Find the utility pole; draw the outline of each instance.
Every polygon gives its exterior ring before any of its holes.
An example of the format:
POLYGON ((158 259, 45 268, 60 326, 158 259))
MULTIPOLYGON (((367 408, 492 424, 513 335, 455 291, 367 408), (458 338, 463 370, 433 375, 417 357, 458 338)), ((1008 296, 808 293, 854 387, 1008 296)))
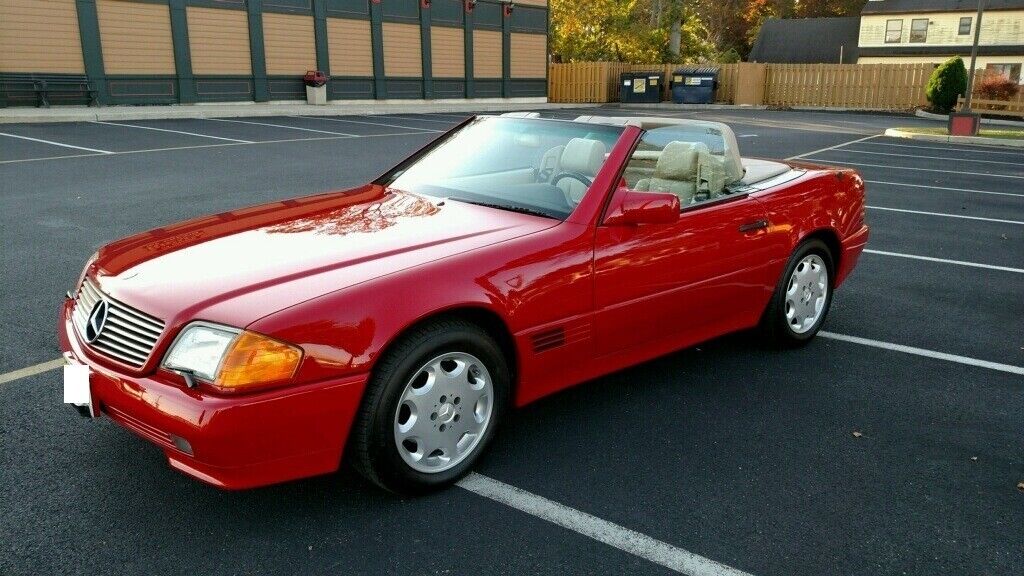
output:
POLYGON ((969 112, 971 108, 976 63, 982 19, 984 7, 984 0, 978 0, 978 8, 976 17, 974 38, 971 53, 969 73, 967 89, 965 96, 964 106, 961 112, 969 112))

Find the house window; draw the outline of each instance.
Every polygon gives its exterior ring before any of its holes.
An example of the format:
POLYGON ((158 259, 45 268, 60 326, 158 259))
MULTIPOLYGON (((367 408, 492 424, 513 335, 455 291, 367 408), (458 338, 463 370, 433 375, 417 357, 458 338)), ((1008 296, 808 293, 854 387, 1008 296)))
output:
POLYGON ((959 22, 958 35, 968 35, 971 33, 972 23, 972 17, 960 17, 959 22))
POLYGON ((886 27, 885 43, 900 43, 901 41, 903 19, 894 19, 892 20, 887 20, 886 27))
POLYGON ((923 43, 927 41, 927 36, 929 21, 926 17, 925 19, 913 19, 909 38, 909 42, 914 43, 923 43))

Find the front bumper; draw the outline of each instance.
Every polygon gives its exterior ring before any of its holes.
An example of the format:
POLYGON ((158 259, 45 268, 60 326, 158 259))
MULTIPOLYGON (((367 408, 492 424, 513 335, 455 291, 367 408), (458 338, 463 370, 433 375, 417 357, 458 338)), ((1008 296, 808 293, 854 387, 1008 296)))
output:
POLYGON ((70 319, 72 300, 65 300, 61 313, 59 332, 60 346, 67 358, 90 367, 90 387, 95 411, 160 447, 172 467, 198 479, 225 489, 243 489, 331 472, 337 469, 350 427, 366 384, 366 375, 299 385, 241 396, 221 397, 186 388, 178 377, 159 370, 144 377, 126 376, 96 360, 80 341, 70 319))

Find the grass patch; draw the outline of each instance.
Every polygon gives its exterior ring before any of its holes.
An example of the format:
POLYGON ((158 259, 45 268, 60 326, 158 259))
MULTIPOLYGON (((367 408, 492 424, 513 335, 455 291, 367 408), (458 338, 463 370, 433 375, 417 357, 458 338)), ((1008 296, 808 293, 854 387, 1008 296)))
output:
MULTIPOLYGON (((1024 140, 1024 130, 1018 129, 1002 129, 982 128, 977 136, 1004 139, 1020 139, 1024 140)), ((920 134, 925 134, 940 135, 944 136, 948 135, 948 130, 944 127, 901 127, 896 129, 906 132, 920 134)))

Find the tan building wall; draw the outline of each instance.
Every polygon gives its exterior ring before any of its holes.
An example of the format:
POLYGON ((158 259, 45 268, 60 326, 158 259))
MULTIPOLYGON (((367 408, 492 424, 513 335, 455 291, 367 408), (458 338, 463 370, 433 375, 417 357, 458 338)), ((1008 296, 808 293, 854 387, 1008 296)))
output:
POLYGON ((251 63, 247 13, 243 11, 187 6, 190 51, 193 73, 199 75, 246 75, 251 74, 251 63))
POLYGON ((332 75, 339 76, 350 76, 373 77, 373 62, 370 23, 368 20, 359 20, 335 18, 328 18, 327 23, 329 54, 332 75))
POLYGON ((46 2, 35 0, 0 0, 0 72, 25 73, 84 73, 84 67, 75 0, 53 0, 46 2))
POLYGON ((465 74, 464 30, 460 28, 446 27, 433 27, 430 32, 431 40, 431 56, 432 76, 436 78, 462 78, 465 74))
POLYGON ((383 22, 383 49, 385 76, 390 77, 422 77, 422 57, 420 33, 420 25, 389 22, 383 22))
MULTIPOLYGON (((926 46, 950 45, 955 46, 972 46, 976 12, 947 12, 939 13, 875 14, 861 16, 859 47, 891 47, 899 45, 926 46), (913 19, 929 19, 928 33, 925 42, 910 42, 911 23, 913 19), (902 20, 902 33, 899 43, 885 43, 886 27, 888 20, 902 20), (960 18, 971 18, 972 27, 969 34, 962 35, 958 33, 960 18)), ((1024 9, 1013 11, 990 11, 983 14, 980 41, 980 45, 1024 45, 1024 9)))
POLYGON ((541 34, 511 33, 511 78, 545 78, 547 70, 547 37, 541 34))
POLYGON ((98 16, 104 65, 107 74, 137 74, 172 75, 176 73, 171 33, 169 9, 167 5, 116 0, 97 0, 96 4, 98 16))
POLYGON ((478 78, 501 78, 503 65, 502 52, 502 36, 500 31, 476 30, 473 33, 473 40, 474 76, 478 78))
POLYGON ((268 75, 301 75, 310 70, 315 70, 317 66, 313 16, 270 13, 263 13, 264 43, 266 55, 266 69, 268 75))

